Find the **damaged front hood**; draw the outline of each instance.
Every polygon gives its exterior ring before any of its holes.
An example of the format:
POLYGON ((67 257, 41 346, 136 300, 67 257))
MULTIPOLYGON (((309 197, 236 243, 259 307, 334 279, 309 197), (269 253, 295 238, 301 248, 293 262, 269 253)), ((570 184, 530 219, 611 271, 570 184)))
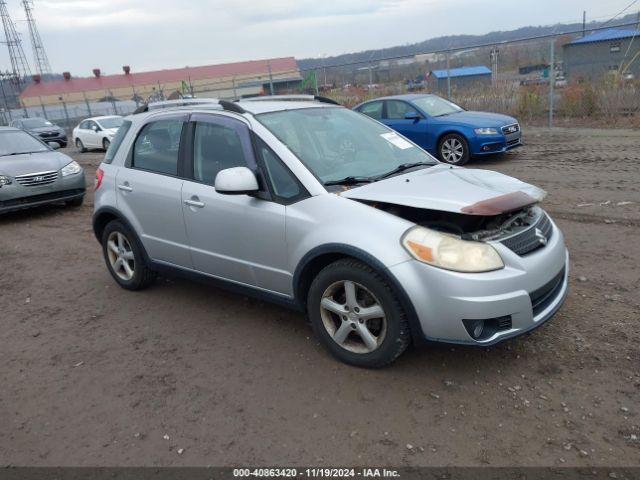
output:
POLYGON ((547 194, 543 190, 514 178, 492 171, 461 168, 443 165, 432 167, 393 177, 346 191, 341 192, 341 196, 356 200, 379 202, 413 207, 474 215, 494 215, 519 209, 542 201, 547 194))

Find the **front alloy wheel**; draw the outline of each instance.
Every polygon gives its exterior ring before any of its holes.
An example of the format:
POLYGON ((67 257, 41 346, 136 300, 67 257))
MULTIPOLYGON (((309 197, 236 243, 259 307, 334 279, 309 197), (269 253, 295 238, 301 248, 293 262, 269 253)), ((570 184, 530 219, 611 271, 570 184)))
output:
POLYGON ((353 281, 340 281, 331 285, 325 290, 320 305, 323 324, 328 333, 337 344, 349 351, 356 353, 369 353, 377 350, 384 340, 387 328, 387 322, 385 312, 377 299, 367 288, 353 281))
POLYGON ((440 159, 444 162, 454 165, 464 165, 469 159, 469 153, 467 143, 465 139, 459 135, 455 134, 451 134, 446 136, 441 140, 439 149, 440 159))
POLYGON ((312 282, 307 295, 307 311, 310 322, 317 337, 330 353, 343 362, 364 368, 380 368, 393 362, 409 345, 411 338, 408 320, 403 306, 394 288, 382 274, 367 264, 352 258, 345 258, 328 265, 319 272, 312 282))

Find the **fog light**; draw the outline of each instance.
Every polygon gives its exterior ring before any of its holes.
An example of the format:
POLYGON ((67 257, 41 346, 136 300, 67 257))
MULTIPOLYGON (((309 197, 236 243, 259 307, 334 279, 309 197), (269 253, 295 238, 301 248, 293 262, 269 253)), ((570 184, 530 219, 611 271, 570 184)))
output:
POLYGON ((490 146, 486 145, 482 147, 482 150, 484 151, 488 151, 492 148, 490 146))
POLYGON ((485 321, 483 320, 463 320, 466 329, 470 336, 475 340, 481 339, 484 333, 485 321))

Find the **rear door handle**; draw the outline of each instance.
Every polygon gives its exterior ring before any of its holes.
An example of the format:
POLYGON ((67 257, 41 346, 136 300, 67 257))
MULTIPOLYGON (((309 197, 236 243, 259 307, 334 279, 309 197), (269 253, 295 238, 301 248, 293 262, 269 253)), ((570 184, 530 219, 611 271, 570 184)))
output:
POLYGON ((205 203, 200 201, 196 199, 189 199, 184 201, 184 203, 188 206, 198 208, 203 208, 205 207, 205 203))
POLYGON ((118 185, 118 188, 122 191, 128 192, 132 192, 133 190, 133 188, 126 184, 122 184, 124 185, 118 185))

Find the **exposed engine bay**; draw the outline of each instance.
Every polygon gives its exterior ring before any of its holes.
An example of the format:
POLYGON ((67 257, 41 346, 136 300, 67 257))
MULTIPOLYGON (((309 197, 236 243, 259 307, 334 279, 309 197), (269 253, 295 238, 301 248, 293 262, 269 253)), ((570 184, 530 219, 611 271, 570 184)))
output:
POLYGON ((453 234, 465 240, 486 241, 504 239, 527 229, 536 224, 544 213, 541 208, 535 205, 496 215, 475 215, 410 207, 386 203, 362 201, 364 203, 373 207, 431 229, 453 234))

